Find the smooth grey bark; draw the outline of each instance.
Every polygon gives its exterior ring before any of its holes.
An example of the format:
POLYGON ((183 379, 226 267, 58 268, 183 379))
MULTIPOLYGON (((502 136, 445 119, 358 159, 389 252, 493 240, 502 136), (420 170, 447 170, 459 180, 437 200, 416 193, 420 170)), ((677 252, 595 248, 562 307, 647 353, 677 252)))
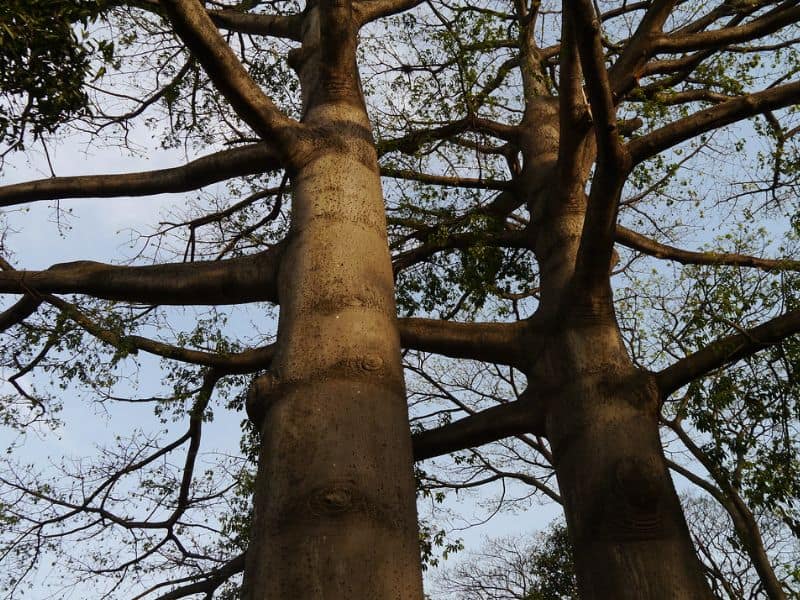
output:
POLYGON ((309 599, 422 600, 422 589, 411 443, 397 329, 392 266, 388 248, 385 211, 376 152, 355 69, 355 33, 349 3, 325 3, 306 14, 303 45, 293 58, 301 79, 305 109, 304 125, 316 134, 313 146, 292 176, 292 224, 278 278, 280 313, 275 355, 269 373, 257 379, 250 389, 249 414, 258 416, 262 439, 254 500, 252 534, 246 562, 242 597, 248 600, 309 599))
MULTIPOLYGON (((332 150, 318 155, 293 178, 293 227, 278 281, 281 307, 276 354, 269 373, 254 383, 251 403, 262 405, 262 443, 254 503, 253 533, 247 559, 244 597, 249 600, 300 598, 395 598, 413 600, 422 598, 411 448, 394 305, 392 275, 385 229, 383 203, 376 163, 366 164, 358 154, 332 150)), ((350 138, 345 146, 364 146, 363 141, 350 138)))

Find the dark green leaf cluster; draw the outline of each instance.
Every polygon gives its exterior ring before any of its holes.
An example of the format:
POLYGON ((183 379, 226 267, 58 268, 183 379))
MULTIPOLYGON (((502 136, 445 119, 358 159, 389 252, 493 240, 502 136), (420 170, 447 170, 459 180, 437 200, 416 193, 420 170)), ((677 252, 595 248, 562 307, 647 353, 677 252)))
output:
POLYGON ((575 600, 579 598, 576 578, 572 544, 569 539, 566 525, 562 522, 556 522, 539 538, 533 547, 530 558, 530 569, 533 582, 530 591, 524 600, 575 600))
POLYGON ((94 22, 105 0, 5 0, 0 7, 0 140, 9 143, 20 143, 27 127, 35 136, 45 132, 53 132, 61 123, 88 110, 88 98, 84 87, 85 81, 100 74, 92 72, 94 58, 98 57, 107 63, 112 60, 113 42, 91 40, 86 29, 94 22))

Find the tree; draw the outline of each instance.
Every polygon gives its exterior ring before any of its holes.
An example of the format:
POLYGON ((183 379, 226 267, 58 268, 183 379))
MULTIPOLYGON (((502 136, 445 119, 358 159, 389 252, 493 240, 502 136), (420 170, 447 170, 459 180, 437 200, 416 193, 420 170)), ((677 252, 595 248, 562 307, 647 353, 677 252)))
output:
MULTIPOLYGON (((117 175, 56 177, 0 187, 0 205, 185 192, 226 181, 231 201, 200 201, 153 237, 186 234, 183 257, 167 263, 158 247, 150 264, 65 263, 40 271, 3 269, 0 292, 22 296, 0 316, 12 340, 3 348, 18 394, 2 408, 10 425, 46 416, 48 403, 21 386, 21 377, 42 368, 94 388, 131 354, 150 354, 190 366, 172 368, 173 397, 156 404, 188 420, 187 432, 170 443, 136 440, 94 469, 79 470, 69 491, 32 481, 22 469, 5 471, 4 518, 15 529, 6 551, 32 562, 50 547, 55 526, 62 541, 110 527, 147 539, 128 561, 86 567, 96 575, 172 566, 190 573, 151 590, 166 599, 213 592, 243 569, 243 598, 421 598, 415 492, 401 349, 497 365, 519 393, 457 420, 415 433, 412 457, 421 460, 519 435, 554 468, 574 551, 578 585, 583 598, 711 598, 669 471, 670 466, 714 489, 744 540, 770 598, 786 597, 760 541, 750 505, 776 500, 777 516, 797 533, 797 302, 796 221, 785 227, 796 207, 798 68, 794 34, 799 12, 793 1, 591 3, 466 3, 366 0, 224 4, 197 0, 13 3, 2 8, 4 135, 11 151, 68 130, 125 138, 138 118, 155 127, 164 118, 163 144, 216 149, 175 168, 117 175), (258 456, 254 482, 244 468, 227 489, 206 483, 195 472, 201 434, 215 395, 234 394, 244 375, 250 380, 245 406, 252 427, 244 449, 258 456), (166 337, 166 306, 259 303, 280 306, 275 343, 242 347, 219 332, 215 313, 188 335, 166 337), (190 517, 229 493, 244 506, 252 488, 253 513, 229 516, 211 530, 225 541, 211 549, 190 517), (675 246, 684 219, 720 228, 729 215, 744 226, 701 251, 675 246), (660 425, 669 428, 709 473, 710 482, 664 454, 660 425), (673 291, 652 292, 668 267, 657 267, 653 281, 640 281, 641 257, 687 266, 673 291), (764 444, 724 429, 736 403, 754 408, 745 416, 764 444), (143 473, 138 504, 124 509, 117 487, 133 473, 143 473), (751 250, 750 223, 770 220, 776 243, 751 250), (747 367, 781 391, 777 398, 748 393, 747 367), (110 348, 109 369, 86 357, 89 337, 110 348), (788 473, 791 479, 755 477, 766 447, 772 473, 788 473), (177 471, 159 465, 186 444, 185 459, 177 471), (705 298, 681 305, 676 294, 705 287, 705 298), (57 43, 41 45, 46 30, 57 43)), ((442 384, 441 399, 461 401, 442 384)))
POLYGON ((445 572, 440 587, 455 597, 465 600, 570 600, 578 598, 571 548, 566 527, 562 522, 554 522, 532 542, 510 539, 491 541, 468 561, 463 561, 451 572, 445 572))

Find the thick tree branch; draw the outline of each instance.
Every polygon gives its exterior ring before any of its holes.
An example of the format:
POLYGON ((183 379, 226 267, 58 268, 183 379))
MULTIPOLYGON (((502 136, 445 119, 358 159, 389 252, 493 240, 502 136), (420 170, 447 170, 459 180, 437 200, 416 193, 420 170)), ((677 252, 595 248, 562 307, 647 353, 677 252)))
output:
POLYGON ((426 260, 437 253, 442 251, 475 247, 481 247, 526 248, 530 247, 530 238, 524 230, 506 231, 496 233, 479 231, 453 234, 445 236, 436 236, 433 232, 429 237, 433 238, 414 248, 404 251, 393 257, 393 270, 397 273, 426 260))
POLYGON ((572 7, 568 14, 573 23, 592 116, 597 147, 597 159, 576 262, 576 283, 588 285, 591 290, 600 285, 606 286, 613 254, 613 244, 620 193, 630 166, 626 150, 621 140, 616 118, 616 106, 605 66, 600 23, 595 14, 591 0, 572 0, 567 6, 572 7))
POLYGON ((301 33, 302 17, 298 15, 273 15, 246 13, 236 10, 223 9, 207 11, 214 24, 218 27, 232 31, 253 35, 273 36, 297 41, 301 41, 301 33))
POLYGON ((141 196, 166 193, 177 193, 201 188, 207 185, 239 176, 270 171, 279 168, 276 152, 266 144, 252 144, 244 147, 222 151, 199 158, 179 167, 134 173, 107 175, 94 175, 51 178, 0 187, 0 206, 9 206, 37 201, 72 198, 101 198, 127 196, 141 196))
POLYGON ((602 34, 599 20, 596 16, 590 0, 572 0, 569 4, 572 8, 568 14, 572 21, 583 73, 586 83, 587 96, 591 109, 598 149, 599 161, 609 161, 618 160, 621 149, 616 121, 616 109, 605 65, 605 57, 602 45, 602 34))
POLYGON ((422 147, 431 142, 449 138, 458 134, 470 131, 488 134, 506 141, 515 141, 518 136, 519 127, 504 124, 487 119, 475 117, 465 117, 440 126, 417 130, 397 138, 383 140, 377 143, 378 156, 382 156, 393 151, 397 151, 407 154, 412 155, 419 151, 422 147))
POLYGON ((38 308, 42 304, 42 300, 32 295, 26 295, 0 314, 0 333, 19 323, 33 314, 38 308))
POLYGON ((793 1, 783 2, 784 8, 776 9, 743 25, 680 35, 664 35, 653 41, 653 47, 656 52, 671 53, 676 53, 718 48, 729 45, 748 41, 774 33, 786 26, 795 24, 800 18, 800 7, 793 1))
POLYGON ((792 260, 768 259, 735 253, 715 252, 700 252, 690 251, 667 245, 658 242, 622 226, 618 225, 616 229, 616 241, 627 247, 657 258, 674 261, 683 264, 751 267, 767 271, 778 271, 783 270, 800 271, 800 261, 792 260))
POLYGON ((800 82, 793 82, 723 102, 718 105, 698 112, 655 130, 648 134, 633 140, 627 144, 633 163, 637 164, 671 147, 701 134, 762 113, 766 111, 778 109, 800 102, 800 82))
POLYGON ((591 113, 588 106, 583 88, 583 75, 575 35, 575 26, 572 19, 564 18, 562 22, 562 51, 559 58, 559 132, 570 132, 559 136, 557 167, 559 182, 559 194, 565 203, 575 196, 583 193, 583 155, 591 125, 591 113))
MULTIPOLYGON (((214 24, 220 28, 241 33, 285 38, 299 41, 302 19, 301 15, 271 15, 243 12, 239 10, 229 8, 208 10, 208 14, 214 24)), ((162 7, 159 0, 115 0, 109 4, 126 5, 142 9, 156 14, 163 15, 162 7)))
MULTIPOLYGON (((142 351, 166 358, 213 368, 219 375, 243 373, 248 373, 268 367, 274 354, 274 345, 248 350, 238 353, 214 353, 183 348, 137 335, 122 335, 117 332, 103 327, 86 315, 74 304, 52 295, 29 294, 6 311, 0 315, 0 332, 19 322, 31 314, 44 302, 56 307, 83 329, 98 339, 112 346, 119 351, 130 352, 142 351)), ((4 259, 0 258, 0 266, 3 270, 13 272, 13 267, 4 259)))
POLYGON ((522 361, 517 349, 519 338, 526 326, 522 323, 459 323, 433 319, 406 318, 397 321, 401 340, 401 347, 440 354, 456 358, 463 358, 516 366, 522 361))
POLYGON ((704 348, 678 361, 655 375, 663 399, 690 382, 726 365, 751 355, 780 341, 800 331, 800 309, 788 313, 772 319, 759 326, 717 340, 709 344, 704 348))
POLYGON ((251 77, 241 62, 219 33, 205 9, 199 0, 159 0, 177 33, 217 87, 227 99, 240 118, 266 141, 274 142, 284 164, 291 164, 294 153, 299 152, 297 134, 303 128, 300 124, 284 115, 251 77))
POLYGON ((664 24, 677 3, 677 0, 655 0, 648 8, 633 36, 628 40, 623 51, 609 72, 609 78, 615 98, 620 98, 637 84, 638 74, 641 68, 650 56, 653 50, 654 35, 662 30, 664 24))
POLYGON ((17 271, 0 273, 0 293, 75 293, 106 299, 149 304, 174 305, 199 305, 232 304, 260 301, 277 302, 276 274, 283 246, 278 245, 268 250, 254 255, 222 261, 187 263, 173 263, 149 266, 125 267, 87 261, 60 264, 43 271, 17 271))
POLYGON ((406 11, 422 3, 422 0, 362 0, 353 3, 353 10, 358 26, 362 26, 369 22, 406 11))
POLYGON ((90 334, 120 351, 131 352, 143 351, 160 357, 213 368, 219 375, 230 374, 249 373, 268 367, 274 354, 274 345, 235 353, 226 354, 187 349, 137 335, 121 335, 117 332, 102 327, 83 313, 73 304, 51 295, 46 295, 42 297, 50 304, 61 310, 71 319, 90 334))
POLYGON ((541 418, 537 413, 536 404, 522 396, 520 400, 494 406, 438 428, 422 432, 412 437, 414 458, 418 461, 493 442, 504 438, 533 432, 541 418))
POLYGON ((473 178, 453 176, 436 175, 409 170, 382 166, 380 170, 383 177, 389 177, 399 179, 414 181, 431 185, 436 185, 446 187, 461 187, 475 189, 485 189, 504 190, 513 188, 511 182, 492 179, 473 178))
POLYGON ((317 0, 320 18, 320 52, 325 58, 319 62, 319 87, 312 96, 315 104, 329 102, 345 101, 360 107, 364 106, 356 59, 357 35, 357 26, 354 19, 352 0, 317 0))

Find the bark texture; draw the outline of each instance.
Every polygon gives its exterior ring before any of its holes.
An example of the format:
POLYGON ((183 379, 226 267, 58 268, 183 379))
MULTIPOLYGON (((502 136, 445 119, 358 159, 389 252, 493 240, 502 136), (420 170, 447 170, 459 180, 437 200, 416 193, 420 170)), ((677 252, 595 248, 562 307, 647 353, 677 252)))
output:
POLYGON ((567 89, 557 110, 551 103, 538 110, 535 127, 527 127, 522 136, 526 166, 520 178, 534 182, 547 167, 558 176, 560 187, 526 187, 528 205, 537 222, 531 241, 540 266, 541 304, 530 322, 523 352, 528 364, 522 368, 539 399, 530 413, 527 431, 536 431, 544 413, 544 432, 552 448, 557 479, 574 548, 579 589, 584 600, 626 599, 637 600, 695 599, 712 598, 694 549, 660 443, 658 417, 663 395, 653 375, 634 368, 619 334, 607 275, 611 268, 613 227, 584 227, 588 213, 611 213, 603 220, 614 223, 617 199, 599 186, 616 176, 611 167, 607 178, 595 179, 588 199, 583 190, 599 144, 582 134, 583 104, 571 104, 567 89), (546 160, 558 151, 557 166, 546 160), (558 133, 566 128, 573 134, 566 139, 558 133))
MULTIPOLYGON (((295 176, 293 230, 281 271, 279 286, 281 305, 277 351, 271 370, 253 384, 251 401, 263 415, 261 455, 244 597, 250 599, 322 598, 421 599, 410 440, 396 326, 391 266, 387 249, 382 198, 376 164, 366 164, 358 154, 333 150, 320 154, 295 176)), ((364 142, 350 139, 348 145, 359 146, 364 142)))
POLYGON ((615 327, 588 326, 568 336, 571 343, 559 355, 558 371, 567 366, 572 373, 571 382, 562 379, 561 391, 551 404, 546 420, 546 431, 552 445, 558 479, 570 533, 574 544, 579 587, 584 599, 692 599, 711 598, 664 458, 658 431, 658 416, 661 399, 653 377, 634 368, 625 355, 615 327))
POLYGON ((304 43, 295 61, 305 92, 306 126, 315 131, 315 143, 292 179, 292 226, 277 280, 281 308, 276 352, 270 372, 254 381, 248 402, 250 414, 261 421, 262 443, 254 502, 253 534, 247 557, 243 597, 249 600, 305 598, 384 600, 418 600, 422 598, 411 444, 397 330, 392 266, 388 250, 385 215, 377 158, 354 69, 354 56, 334 57, 320 69, 326 35, 320 35, 319 20, 325 21, 340 49, 344 38, 354 40, 347 6, 335 5, 320 20, 315 9, 307 18, 304 43))

